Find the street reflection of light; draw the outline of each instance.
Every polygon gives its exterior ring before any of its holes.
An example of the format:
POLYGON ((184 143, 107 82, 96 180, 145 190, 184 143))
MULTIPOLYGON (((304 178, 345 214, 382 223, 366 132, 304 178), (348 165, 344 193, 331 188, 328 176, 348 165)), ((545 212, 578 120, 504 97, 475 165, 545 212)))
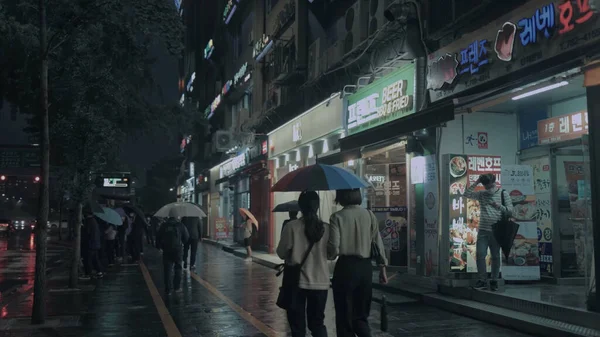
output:
POLYGON ((35 246, 35 238, 33 232, 30 236, 29 246, 30 250, 34 250, 35 246))
POLYGON ((0 318, 4 318, 8 315, 8 311, 6 306, 4 306, 1 311, 0 314, 0 318))

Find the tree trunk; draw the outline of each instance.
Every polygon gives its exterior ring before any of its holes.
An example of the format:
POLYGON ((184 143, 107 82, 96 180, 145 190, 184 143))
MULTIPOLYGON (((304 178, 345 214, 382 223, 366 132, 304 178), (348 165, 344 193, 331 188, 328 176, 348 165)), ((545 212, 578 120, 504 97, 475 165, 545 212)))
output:
POLYGON ((69 288, 77 288, 78 284, 79 276, 79 270, 81 251, 80 253, 81 245, 81 235, 82 213, 83 206, 81 202, 76 203, 75 216, 74 231, 73 250, 73 259, 71 264, 71 268, 69 282, 69 288))
POLYGON ((58 237, 59 241, 62 241, 62 225, 63 207, 63 202, 62 193, 59 202, 59 210, 58 229, 58 237))
POLYGON ((46 0, 39 0, 39 11, 40 57, 40 99, 41 129, 41 174, 39 196, 39 208, 35 230, 36 252, 36 258, 34 288, 34 294, 31 320, 33 324, 41 324, 45 323, 46 317, 46 279, 47 227, 49 208, 49 127, 48 104, 48 65, 47 42, 46 0))

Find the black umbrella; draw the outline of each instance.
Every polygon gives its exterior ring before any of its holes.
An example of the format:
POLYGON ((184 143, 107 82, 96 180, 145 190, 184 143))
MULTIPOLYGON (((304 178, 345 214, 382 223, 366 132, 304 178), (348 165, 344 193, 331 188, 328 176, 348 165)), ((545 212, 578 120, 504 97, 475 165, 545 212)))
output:
POLYGON ((272 212, 289 212, 293 211, 298 212, 300 211, 297 201, 293 200, 285 203, 280 204, 275 207, 272 212))
POLYGON ((508 219, 507 219, 493 225, 493 234, 496 240, 502 249, 506 259, 508 260, 510 253, 512 247, 516 236, 519 229, 520 225, 513 221, 508 219))

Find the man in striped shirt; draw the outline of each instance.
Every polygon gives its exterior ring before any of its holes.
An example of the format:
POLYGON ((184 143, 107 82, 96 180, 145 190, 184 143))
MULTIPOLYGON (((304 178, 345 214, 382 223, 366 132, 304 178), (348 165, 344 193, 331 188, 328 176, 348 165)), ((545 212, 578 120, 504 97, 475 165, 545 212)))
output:
POLYGON ((492 228, 494 224, 501 220, 503 213, 511 217, 513 210, 512 202, 508 193, 497 186, 495 174, 485 174, 480 176, 476 182, 466 189, 464 195, 465 197, 479 201, 480 205, 480 215, 479 228, 476 247, 476 259, 479 278, 475 286, 476 289, 487 289, 486 255, 489 247, 491 254, 491 276, 490 289, 493 291, 497 290, 498 286, 497 280, 499 276, 500 264, 500 247, 493 234, 492 228), (482 191, 473 191, 480 183, 486 188, 482 191))

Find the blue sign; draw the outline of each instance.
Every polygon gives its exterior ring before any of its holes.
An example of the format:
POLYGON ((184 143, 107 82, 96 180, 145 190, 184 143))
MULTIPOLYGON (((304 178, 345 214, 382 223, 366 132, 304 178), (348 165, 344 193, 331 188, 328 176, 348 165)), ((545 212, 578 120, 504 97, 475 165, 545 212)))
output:
POLYGON ((519 130, 520 148, 521 150, 533 147, 538 145, 538 136, 537 125, 539 120, 547 119, 547 113, 545 109, 531 110, 524 109, 519 111, 519 130))
POLYGON ((485 39, 473 41, 469 46, 461 51, 461 61, 459 67, 459 74, 463 74, 468 73, 473 74, 478 73, 480 67, 489 63, 487 50, 486 45, 488 41, 485 39))
POLYGON ((536 43, 538 32, 542 32, 545 38, 547 39, 551 37, 553 28, 555 27, 555 11, 554 4, 550 4, 536 10, 532 17, 522 19, 518 21, 518 25, 522 30, 519 34, 522 45, 526 46, 531 43, 536 43))

